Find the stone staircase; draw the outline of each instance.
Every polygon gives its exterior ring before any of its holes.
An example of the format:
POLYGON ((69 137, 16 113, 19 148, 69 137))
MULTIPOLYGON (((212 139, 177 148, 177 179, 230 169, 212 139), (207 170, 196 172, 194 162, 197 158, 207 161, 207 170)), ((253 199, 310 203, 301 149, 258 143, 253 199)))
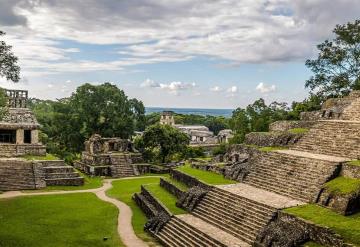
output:
POLYGON ((349 96, 352 102, 351 103, 348 107, 345 108, 341 116, 341 119, 345 120, 360 121, 360 110, 359 112, 360 106, 360 92, 358 91, 355 92, 352 92, 349 96))
POLYGON ((160 241, 161 243, 168 247, 187 247, 191 246, 204 247, 224 247, 229 246, 213 238, 207 234, 201 231, 177 217, 173 216, 169 222, 167 222, 165 226, 157 233, 156 232, 156 236, 160 241))
POLYGON ((316 200, 317 195, 323 184, 338 174, 338 162, 334 162, 315 159, 274 152, 267 152, 260 155, 250 168, 249 174, 245 178, 243 182, 250 185, 269 191, 299 200, 307 202, 316 200))
POLYGON ((121 155, 112 155, 110 159, 111 161, 110 169, 111 175, 112 177, 116 178, 123 177, 127 177, 136 175, 134 171, 134 169, 131 165, 132 161, 131 163, 130 157, 124 154, 119 154, 121 155))
POLYGON ((329 120, 325 121, 320 121, 311 128, 308 133, 304 135, 298 143, 291 147, 292 150, 304 151, 312 153, 322 154, 356 159, 360 158, 360 122, 353 121, 335 120, 329 120))
POLYGON ((196 207, 191 214, 199 218, 249 244, 252 244, 255 240, 258 233, 272 218, 276 212, 276 209, 272 207, 246 198, 218 188, 213 188, 196 207))
POLYGON ((84 184, 84 178, 80 176, 80 175, 72 166, 66 165, 64 161, 60 160, 56 161, 47 161, 41 162, 44 164, 45 176, 45 181, 47 186, 61 185, 64 186, 79 186, 84 184))

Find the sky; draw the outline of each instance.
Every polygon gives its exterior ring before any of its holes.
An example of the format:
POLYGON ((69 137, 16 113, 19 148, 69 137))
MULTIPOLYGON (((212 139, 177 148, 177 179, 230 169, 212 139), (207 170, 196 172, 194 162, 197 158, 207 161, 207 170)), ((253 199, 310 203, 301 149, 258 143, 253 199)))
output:
POLYGON ((3 39, 12 47, 21 67, 21 80, 17 85, 0 77, 0 87, 29 90, 30 97, 45 99, 56 99, 70 96, 77 87, 85 83, 100 84, 104 82, 114 83, 130 97, 142 100, 146 106, 202 108, 229 108, 243 107, 262 97, 269 103, 273 101, 288 102, 303 100, 309 93, 304 87, 305 81, 311 76, 311 72, 304 64, 307 59, 317 57, 316 45, 333 37, 332 31, 336 24, 342 24, 359 18, 360 8, 360 0, 156 0, 0 0, 0 30, 5 31, 6 35, 3 39))

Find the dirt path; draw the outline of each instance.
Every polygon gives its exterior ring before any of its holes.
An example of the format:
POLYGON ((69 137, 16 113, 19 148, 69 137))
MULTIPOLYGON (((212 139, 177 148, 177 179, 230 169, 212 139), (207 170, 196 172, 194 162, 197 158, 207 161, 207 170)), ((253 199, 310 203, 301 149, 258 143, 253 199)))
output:
MULTIPOLYGON (((13 198, 21 196, 26 196, 49 195, 66 194, 83 193, 87 192, 90 193, 94 193, 100 200, 111 203, 117 207, 119 211, 118 218, 118 225, 117 229, 122 241, 126 246, 131 247, 147 247, 148 245, 143 241, 136 236, 131 224, 132 214, 131 208, 124 203, 113 198, 111 198, 106 195, 106 191, 112 188, 112 181, 118 180, 120 179, 105 179, 102 187, 94 189, 83 190, 65 191, 57 191, 26 193, 19 191, 14 191, 6 192, 0 195, 0 199, 9 198, 13 198)), ((132 178, 127 178, 129 179, 142 178, 140 177, 134 177, 132 178)))

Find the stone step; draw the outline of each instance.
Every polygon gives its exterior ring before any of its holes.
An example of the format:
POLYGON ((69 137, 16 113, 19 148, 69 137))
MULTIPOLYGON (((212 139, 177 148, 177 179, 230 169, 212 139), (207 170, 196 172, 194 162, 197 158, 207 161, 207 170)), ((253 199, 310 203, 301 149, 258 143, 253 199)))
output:
POLYGON ((44 167, 45 172, 48 173, 70 173, 74 171, 74 168, 70 166, 58 166, 54 167, 50 166, 52 167, 44 167))
POLYGON ((197 211, 194 210, 191 214, 201 219, 206 222, 207 222, 216 227, 228 233, 237 238, 238 238, 247 243, 250 244, 255 240, 254 236, 251 235, 245 232, 245 233, 239 232, 235 230, 231 227, 226 226, 222 220, 220 220, 212 218, 212 216, 207 216, 202 214, 197 211))
POLYGON ((48 179, 65 178, 70 178, 79 177, 79 173, 77 172, 69 172, 67 173, 46 173, 45 178, 48 179))
POLYGON ((76 177, 72 178, 63 178, 49 179, 45 179, 46 185, 49 186, 80 186, 84 184, 84 178, 82 177, 76 177))
MULTIPOLYGON (((226 202, 222 201, 217 198, 211 198, 211 199, 207 197, 203 199, 204 204, 208 207, 210 207, 214 209, 219 209, 221 206, 226 207, 226 211, 223 212, 226 213, 231 216, 231 212, 234 212, 239 214, 239 215, 243 214, 246 216, 250 216, 259 222, 263 222, 267 221, 264 219, 270 214, 266 214, 263 212, 259 211, 256 209, 251 210, 251 212, 249 212, 243 208, 237 207, 237 205, 233 205, 226 202)), ((250 208, 245 208, 248 209, 252 209, 250 208)))
POLYGON ((258 230, 262 228, 262 226, 259 221, 257 223, 252 219, 247 218, 243 218, 240 220, 237 219, 235 214, 231 216, 225 213, 221 210, 220 209, 216 210, 203 204, 200 204, 193 212, 193 213, 197 213, 202 215, 206 217, 211 217, 212 219, 216 219, 223 224, 227 224, 227 227, 231 227, 236 231, 246 232, 248 234, 255 234, 259 231, 258 230))

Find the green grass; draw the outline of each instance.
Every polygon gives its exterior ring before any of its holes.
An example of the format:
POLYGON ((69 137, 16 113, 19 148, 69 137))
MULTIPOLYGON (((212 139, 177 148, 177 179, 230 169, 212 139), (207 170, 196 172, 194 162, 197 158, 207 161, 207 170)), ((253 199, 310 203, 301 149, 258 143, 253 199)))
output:
POLYGON ((163 178, 168 181, 183 191, 186 191, 190 188, 187 185, 176 180, 169 178, 163 178))
POLYGON ((95 246, 124 246, 121 241, 117 233, 117 219, 118 211, 116 207, 100 200, 94 194, 88 193, 81 193, 79 194, 55 195, 20 197, 12 199, 4 199, 0 200, 0 246, 13 247, 46 247, 50 246, 54 247, 75 246, 80 247, 95 246), (109 237, 107 241, 102 240, 105 237, 109 237))
POLYGON ((212 160, 212 157, 199 157, 195 158, 192 159, 199 161, 203 161, 208 162, 212 160))
POLYGON ((133 215, 132 220, 132 224, 136 235, 142 239, 147 242, 154 242, 154 239, 143 230, 144 225, 147 221, 146 217, 140 208, 136 204, 132 199, 132 195, 137 192, 140 192, 140 188, 142 184, 159 184, 160 178, 158 177, 154 177, 148 176, 150 177, 143 178, 129 179, 119 180, 112 182, 113 188, 107 192, 108 195, 121 201, 128 205, 132 209, 133 215))
POLYGON ((147 189, 160 201, 161 201, 164 206, 173 214, 177 215, 178 214, 182 214, 186 213, 186 211, 180 208, 179 208, 175 205, 177 200, 177 198, 173 195, 167 191, 158 184, 148 184, 144 186, 147 189))
POLYGON ((273 147, 269 146, 267 147, 262 147, 258 148, 259 150, 265 152, 269 152, 279 150, 285 150, 289 148, 285 147, 273 147))
POLYGON ((302 206, 290 208, 283 211, 305 219, 319 225, 329 227, 337 233, 341 235, 346 241, 356 245, 356 246, 360 246, 360 213, 355 214, 351 216, 343 216, 336 213, 328 209, 312 204, 308 204, 302 206))
POLYGON ((306 247, 321 247, 323 246, 315 242, 311 241, 310 241, 305 243, 301 246, 306 247))
POLYGON ((45 154, 47 155, 43 156, 27 155, 21 157, 27 160, 45 160, 49 161, 54 160, 59 160, 59 158, 54 155, 50 154, 45 154))
POLYGON ((197 178, 198 179, 205 183, 212 185, 232 184, 237 183, 236 181, 230 180, 223 177, 224 176, 213 172, 205 171, 189 167, 191 166, 187 164, 186 165, 179 168, 177 168, 177 170, 197 178))
POLYGON ((355 160, 348 162, 348 164, 358 166, 360 166, 360 160, 355 160))
POLYGON ((360 179, 356 179, 344 177, 338 177, 326 183, 324 186, 329 192, 336 194, 344 195, 358 193, 360 192, 360 179))
POLYGON ((288 132, 294 134, 304 134, 308 132, 310 130, 306 128, 292 128, 294 129, 289 129, 288 132))

